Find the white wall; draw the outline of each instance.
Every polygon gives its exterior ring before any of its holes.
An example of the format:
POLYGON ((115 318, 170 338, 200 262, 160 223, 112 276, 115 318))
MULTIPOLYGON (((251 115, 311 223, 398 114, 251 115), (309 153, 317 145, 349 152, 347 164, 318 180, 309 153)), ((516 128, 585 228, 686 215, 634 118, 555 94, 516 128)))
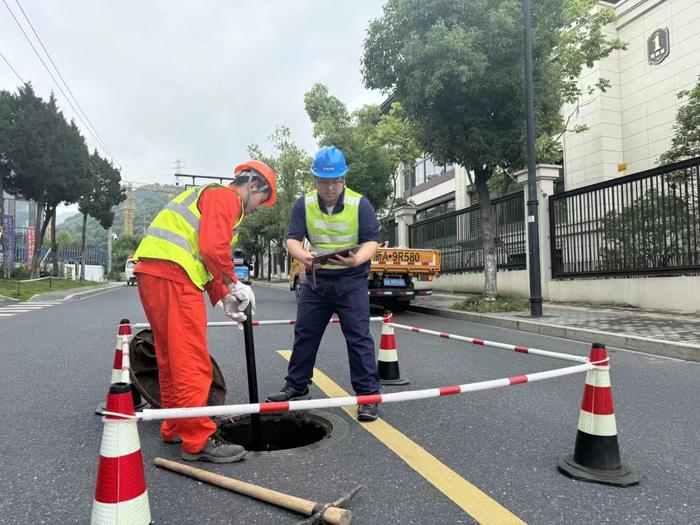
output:
MULTIPOLYGON (((677 111, 684 103, 677 98, 677 92, 694 87, 700 73, 700 0, 623 0, 614 7, 618 19, 607 31, 607 35, 617 35, 627 46, 626 50, 613 52, 610 56, 583 73, 579 83, 583 87, 589 86, 600 78, 605 78, 613 84, 606 93, 583 97, 579 114, 571 120, 571 125, 586 124, 590 129, 580 134, 567 133, 563 139, 564 149, 566 189, 572 189, 655 167, 658 156, 669 148, 673 131, 672 127, 677 111), (649 65, 647 55, 647 40, 655 29, 669 28, 670 55, 658 65, 649 65), (627 164, 626 170, 618 172, 618 165, 627 164)), ((564 107, 561 113, 567 117, 573 108, 564 107)))

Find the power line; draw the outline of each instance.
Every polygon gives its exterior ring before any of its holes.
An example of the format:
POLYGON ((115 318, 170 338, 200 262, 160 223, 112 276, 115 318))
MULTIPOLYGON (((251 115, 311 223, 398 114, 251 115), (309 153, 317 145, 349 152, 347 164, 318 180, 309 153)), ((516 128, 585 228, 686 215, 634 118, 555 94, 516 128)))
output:
POLYGON ((82 118, 80 114, 73 105, 70 99, 63 90, 61 86, 38 52, 31 40, 15 15, 5 0, 2 0, 8 10, 28 42, 34 52, 55 84, 70 106, 77 117, 83 124, 97 142, 107 153, 114 160, 114 156, 109 150, 92 131, 82 118))
POLYGON ((5 62, 12 71, 15 74, 22 84, 25 84, 25 82, 10 63, 6 57, 0 52, 0 56, 5 62))
POLYGON ((94 136, 99 139, 99 142, 113 159, 114 157, 102 138, 85 113, 71 90, 68 84, 63 77, 58 67, 53 60, 51 56, 20 3, 19 0, 15 0, 16 3, 30 27, 52 65, 71 96, 76 105, 87 122, 94 136))

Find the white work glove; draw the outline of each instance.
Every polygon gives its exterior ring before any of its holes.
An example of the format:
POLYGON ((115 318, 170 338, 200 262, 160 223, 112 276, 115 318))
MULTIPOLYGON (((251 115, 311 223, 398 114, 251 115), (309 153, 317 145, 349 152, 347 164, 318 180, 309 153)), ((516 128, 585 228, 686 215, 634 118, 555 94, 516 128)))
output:
POLYGON ((246 319, 246 315, 238 310, 239 301, 235 297, 228 293, 222 300, 222 304, 224 311, 225 315, 235 322, 237 326, 240 330, 243 330, 243 323, 246 319))
POLYGON ((238 302, 237 308, 239 312, 244 312, 250 303, 251 307, 251 313, 254 313, 256 306, 255 297, 251 287, 249 285, 243 284, 240 280, 235 283, 228 284, 228 288, 230 295, 234 297, 238 302))

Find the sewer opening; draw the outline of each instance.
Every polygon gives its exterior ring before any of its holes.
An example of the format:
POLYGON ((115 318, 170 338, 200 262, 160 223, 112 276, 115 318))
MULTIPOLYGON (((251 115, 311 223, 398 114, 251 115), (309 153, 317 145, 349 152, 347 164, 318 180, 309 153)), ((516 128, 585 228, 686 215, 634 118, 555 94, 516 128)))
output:
POLYGON ((330 437, 333 430, 333 422, 317 413, 307 412, 296 412, 292 413, 272 413, 260 415, 260 433, 261 437, 259 445, 254 444, 250 415, 232 418, 219 425, 220 432, 227 441, 242 445, 247 451, 270 452, 297 449, 310 446, 330 437))

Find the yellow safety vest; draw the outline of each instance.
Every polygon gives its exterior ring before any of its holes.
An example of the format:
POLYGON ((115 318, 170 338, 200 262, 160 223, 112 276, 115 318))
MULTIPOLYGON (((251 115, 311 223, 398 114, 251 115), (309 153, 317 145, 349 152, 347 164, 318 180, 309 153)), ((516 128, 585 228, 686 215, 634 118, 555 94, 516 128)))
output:
MULTIPOLYGON (((319 198, 316 191, 312 191, 305 196, 305 204, 306 226, 311 246, 310 250, 321 254, 356 245, 359 241, 359 206, 362 195, 346 187, 344 191, 343 202, 344 208, 340 213, 331 215, 322 212, 319 206, 319 198)), ((347 266, 326 264, 321 268, 333 270, 347 269, 347 266)))
MULTIPOLYGON (((171 261, 181 266, 195 285, 202 290, 213 277, 204 265, 199 248, 199 231, 201 215, 198 205, 199 200, 204 190, 213 187, 229 188, 215 183, 189 189, 172 199, 165 208, 156 215, 134 255, 134 260, 145 259, 155 259, 171 261)), ((235 244, 239 235, 235 233, 235 229, 243 219, 243 212, 234 226, 232 233, 231 247, 235 244)))

